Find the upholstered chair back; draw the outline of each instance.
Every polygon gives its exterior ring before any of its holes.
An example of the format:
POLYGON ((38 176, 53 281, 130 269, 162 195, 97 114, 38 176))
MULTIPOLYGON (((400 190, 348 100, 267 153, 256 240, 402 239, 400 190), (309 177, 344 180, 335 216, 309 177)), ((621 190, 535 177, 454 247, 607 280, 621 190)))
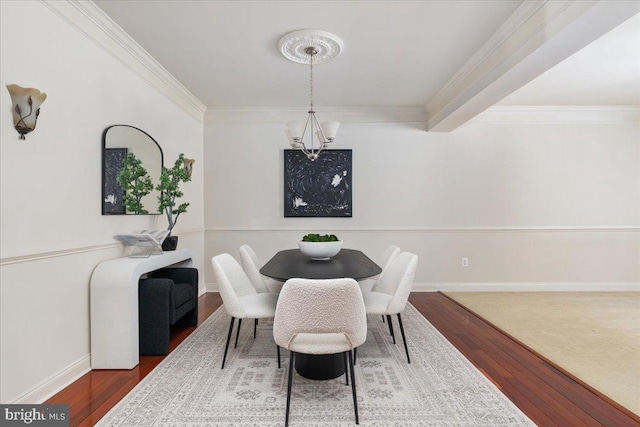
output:
POLYGON ((231 255, 225 253, 213 257, 211 261, 215 277, 224 306, 230 316, 235 317, 242 318, 246 316, 246 312, 239 298, 240 297, 257 293, 251 282, 239 264, 231 255))
POLYGON ((257 292, 262 293, 266 293, 270 291, 265 284, 264 280, 259 271, 260 262, 254 250, 248 245, 244 245, 240 247, 240 259, 243 269, 257 292))
POLYGON ((396 257, 387 268, 383 271, 375 285, 373 286, 372 291, 387 294, 392 296, 387 309, 389 314, 395 314, 403 311, 411 291, 417 266, 418 256, 412 253, 407 252, 403 252, 396 257))
POLYGON ((396 257, 401 253, 401 249, 397 246, 391 244, 383 253, 381 259, 381 266, 383 270, 387 268, 396 257))
MULTIPOLYGON (((350 278, 317 280, 295 278, 288 280, 284 285, 280 293, 276 309, 273 328, 275 341, 279 346, 289 349, 296 338, 304 334, 343 334, 342 342, 346 339, 350 345, 350 349, 360 346, 366 339, 367 328, 366 323, 366 313, 361 291, 356 281, 350 278)), ((331 345, 336 341, 334 336, 326 335, 327 343, 327 352, 318 354, 328 354, 332 353, 331 345)), ((347 351, 346 348, 338 351, 347 351)))

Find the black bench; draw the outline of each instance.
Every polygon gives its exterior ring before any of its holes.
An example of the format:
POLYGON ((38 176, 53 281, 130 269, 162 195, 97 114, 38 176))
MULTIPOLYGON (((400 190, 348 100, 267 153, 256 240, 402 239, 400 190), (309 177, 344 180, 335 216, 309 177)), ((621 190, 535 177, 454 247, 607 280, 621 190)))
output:
POLYGON ((194 268, 165 268, 149 273, 147 278, 139 279, 139 293, 138 297, 139 309, 139 354, 144 355, 168 355, 170 338, 170 326, 197 326, 198 316, 198 270, 194 268))

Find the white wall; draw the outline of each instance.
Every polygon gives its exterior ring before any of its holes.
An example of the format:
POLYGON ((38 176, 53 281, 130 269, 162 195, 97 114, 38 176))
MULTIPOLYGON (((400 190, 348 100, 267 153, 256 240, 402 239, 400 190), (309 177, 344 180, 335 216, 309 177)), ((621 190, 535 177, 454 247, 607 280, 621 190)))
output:
POLYGON ((107 126, 119 123, 133 125, 146 131, 156 139, 164 151, 165 165, 170 166, 180 153, 196 160, 192 182, 183 185, 186 201, 192 202, 188 212, 182 215, 174 234, 181 236, 179 247, 192 247, 202 271, 203 225, 202 179, 203 173, 202 124, 120 62, 41 3, 1 1, 1 9, 0 156, 1 190, 0 235, 1 269, 0 402, 41 400, 66 378, 89 368, 89 282, 92 271, 99 262, 122 255, 123 251, 112 235, 166 226, 166 218, 156 216, 101 216, 101 133, 107 126), (37 128, 21 142, 12 125, 10 96, 4 86, 11 83, 39 88, 49 95, 43 104, 37 128))
MULTIPOLYGON (((416 281, 429 287, 460 282, 482 283, 633 282, 640 282, 640 185, 639 158, 640 135, 638 123, 598 124, 470 124, 450 134, 425 132, 420 126, 407 124, 343 123, 334 148, 353 148, 353 218, 283 218, 283 150, 286 145, 282 123, 211 123, 205 126, 205 258, 224 251, 236 255, 239 244, 252 244, 264 262, 279 249, 296 247, 296 240, 311 231, 334 232, 344 239, 346 247, 359 248, 375 259, 388 244, 396 244, 421 256, 416 281), (461 267, 461 257, 470 257, 470 267, 461 267)), ((207 269, 207 284, 214 289, 211 271, 207 269)))

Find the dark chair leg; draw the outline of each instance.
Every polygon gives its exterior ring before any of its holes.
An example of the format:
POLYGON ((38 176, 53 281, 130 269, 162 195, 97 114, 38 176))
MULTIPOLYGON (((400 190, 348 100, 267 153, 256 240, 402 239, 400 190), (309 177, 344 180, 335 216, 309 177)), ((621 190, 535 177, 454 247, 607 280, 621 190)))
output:
MULTIPOLYGON (((241 317, 239 320, 238 318, 238 324, 236 336, 234 348, 237 348, 238 339, 240 331, 242 321, 241 317)), ((395 344, 395 339, 394 342, 395 344)))
POLYGON ((408 362, 410 365, 410 359, 405 334, 400 312, 397 315, 400 328, 401 334, 403 340, 404 346, 406 353, 408 362))
POLYGON ((280 351, 280 347, 277 345, 276 344, 277 350, 278 367, 279 370, 281 367, 281 362, 280 351))
POLYGON ((385 317, 386 316, 382 315, 382 320, 384 324, 385 322, 385 317))
POLYGON ((231 337, 232 331, 234 324, 235 318, 231 316, 231 320, 227 338, 225 348, 221 369, 224 369, 225 362, 231 337))
POLYGON ((293 373, 293 369, 295 361, 295 353, 292 351, 290 351, 290 357, 288 377, 287 395, 286 406, 285 427, 288 427, 289 416, 290 404, 292 384, 293 373))
POLYGON ((255 340, 256 337, 256 332, 258 323, 258 319, 256 319, 258 318, 254 319, 254 334, 253 336, 255 340))
POLYGON ((392 323, 392 319, 390 315, 387 315, 387 319, 389 327, 390 333, 393 339, 393 344, 396 344, 396 340, 395 337, 392 323))
POLYGON ((348 366, 347 355, 345 351, 343 354, 343 360, 345 369, 345 373, 346 385, 349 385, 348 372, 349 368, 348 366))
POLYGON ((354 367, 357 364, 357 347, 353 349, 353 357, 354 367))
POLYGON ((356 386, 354 369, 354 365, 351 351, 349 351, 348 354, 350 368, 351 380, 353 399, 354 408, 356 424, 359 424, 358 410, 357 405, 356 386))

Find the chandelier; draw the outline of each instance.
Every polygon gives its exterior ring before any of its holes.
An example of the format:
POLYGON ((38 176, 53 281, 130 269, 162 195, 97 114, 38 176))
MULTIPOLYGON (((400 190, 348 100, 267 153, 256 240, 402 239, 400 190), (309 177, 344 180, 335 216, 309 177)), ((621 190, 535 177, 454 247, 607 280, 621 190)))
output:
POLYGON ((295 149, 300 149, 310 161, 315 161, 323 150, 335 139, 340 123, 336 121, 319 122, 315 115, 313 95, 313 70, 314 64, 324 63, 334 59, 340 54, 343 48, 343 43, 337 36, 323 31, 309 30, 303 30, 287 34, 279 42, 279 47, 282 54, 288 59, 298 63, 309 64, 310 68, 310 105, 306 122, 293 122, 287 123, 286 134, 290 144, 295 149))

